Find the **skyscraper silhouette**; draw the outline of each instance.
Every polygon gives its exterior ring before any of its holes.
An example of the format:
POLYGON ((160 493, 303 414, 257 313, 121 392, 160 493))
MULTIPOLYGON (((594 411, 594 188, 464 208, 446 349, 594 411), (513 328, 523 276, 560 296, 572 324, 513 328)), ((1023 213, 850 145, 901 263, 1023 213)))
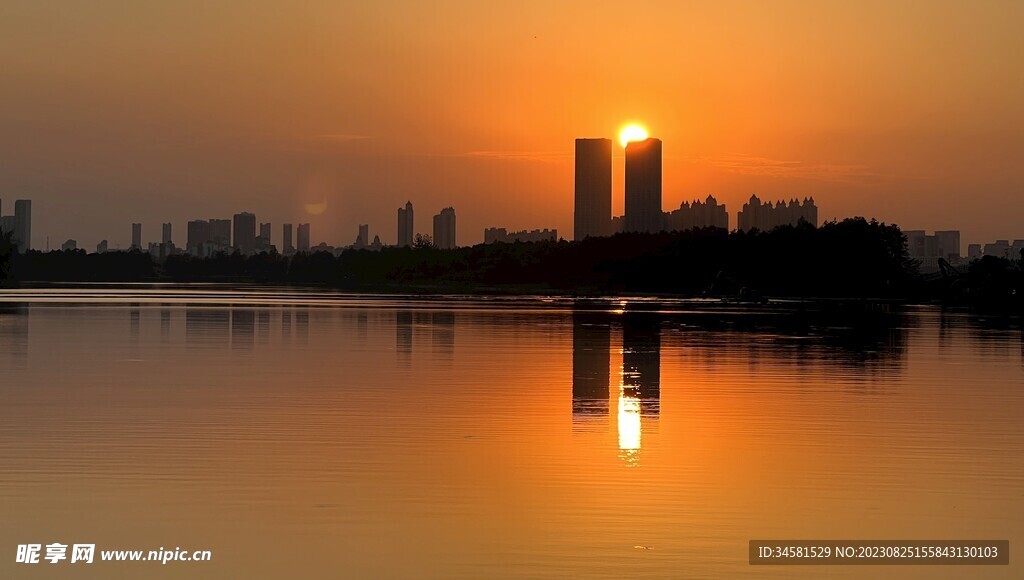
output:
POLYGON ((434 246, 440 249, 454 249, 457 247, 456 240, 456 218, 455 211, 452 207, 448 207, 441 210, 441 212, 433 217, 433 240, 434 246))
POLYGON ((572 332, 572 411, 574 421, 589 416, 607 416, 611 373, 610 357, 611 343, 611 326, 608 317, 601 313, 574 311, 572 318, 573 327, 572 332))
POLYGON ((131 249, 141 249, 142 247, 141 235, 142 227, 142 223, 132 223, 132 228, 131 249))
POLYGON ((162 223, 162 235, 161 242, 165 244, 172 243, 172 223, 162 223))
POLYGON ((232 224, 230 219, 210 219, 210 232, 211 236, 210 241, 219 246, 231 246, 231 233, 232 224))
POLYGON ((256 240, 256 230, 257 224, 255 215, 248 212, 243 212, 234 215, 234 222, 233 226, 234 232, 233 246, 243 254, 252 254, 255 248, 256 240))
POLYGON ((283 237, 282 246, 284 255, 294 253, 295 249, 293 242, 293 224, 285 223, 283 226, 283 237))
POLYGON ((665 214, 664 229, 671 231, 684 231, 696 228, 714 227, 728 230, 729 220, 725 205, 720 205, 713 196, 708 195, 705 201, 695 200, 692 204, 688 202, 681 203, 679 208, 665 214))
POLYGON ((297 250, 301 252, 308 252, 310 249, 310 223, 304 223, 302 224, 298 224, 297 235, 297 250))
POLYGON ((187 234, 186 247, 188 252, 194 255, 201 255, 202 247, 212 242, 212 230, 210 222, 206 220, 192 220, 187 222, 187 234))
POLYGON ((404 208, 398 208, 398 238, 397 245, 400 247, 411 247, 413 243, 414 231, 414 219, 413 206, 410 201, 406 203, 404 208))
POLYGON ((594 139, 575 139, 574 240, 581 240, 589 236, 605 236, 611 234, 612 190, 612 143, 610 139, 598 138, 594 139))
POLYGON ((661 347, 660 320, 656 315, 644 313, 626 313, 622 319, 623 330, 622 387, 624 392, 641 400, 644 414, 657 415, 659 410, 660 392, 660 353, 661 347))
POLYGON ((752 195, 737 214, 737 230, 748 231, 755 229, 767 232, 784 225, 791 225, 796 226, 802 220, 813 226, 817 226, 818 220, 818 209, 814 202, 813 197, 806 198, 801 202, 794 198, 787 202, 780 200, 773 206, 770 201, 763 203, 756 195, 752 195))
POLYGON ((649 138, 643 141, 629 142, 625 149, 625 201, 624 232, 657 232, 663 230, 662 195, 662 143, 659 139, 649 138))
POLYGON ((31 249, 31 200, 16 200, 14 207, 14 216, 2 216, 2 203, 0 203, 0 232, 9 232, 12 236, 13 241, 17 246, 19 254, 31 249))
POLYGON ((32 216, 32 200, 15 200, 15 222, 14 237, 17 242, 19 247, 19 251, 23 253, 28 250, 32 249, 32 236, 31 232, 32 216))

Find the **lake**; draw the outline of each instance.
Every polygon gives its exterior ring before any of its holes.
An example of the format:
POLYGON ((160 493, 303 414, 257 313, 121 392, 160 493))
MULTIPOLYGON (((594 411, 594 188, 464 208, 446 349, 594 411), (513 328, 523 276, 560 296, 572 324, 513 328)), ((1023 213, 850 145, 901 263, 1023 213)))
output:
POLYGON ((118 287, 90 286, 0 291, 0 551, 0 577, 153 578, 502 577, 1012 578, 1024 576, 1024 343, 1019 322, 919 306, 857 315, 793 303, 750 308, 686 300, 362 296, 282 289, 139 285, 118 287), (750 539, 1009 539, 1010 566, 962 567, 751 566, 746 559, 750 539), (95 543, 98 550, 180 548, 211 550, 210 562, 14 563, 17 544, 95 543))

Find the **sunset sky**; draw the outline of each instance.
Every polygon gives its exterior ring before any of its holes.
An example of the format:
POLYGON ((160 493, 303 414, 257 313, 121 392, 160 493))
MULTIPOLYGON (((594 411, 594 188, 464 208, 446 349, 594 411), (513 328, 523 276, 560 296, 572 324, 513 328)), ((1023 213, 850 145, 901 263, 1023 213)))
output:
MULTIPOLYGON (((351 244, 362 222, 389 244, 396 240, 396 209, 410 199, 416 207, 416 231, 430 233, 430 217, 449 204, 457 210, 459 244, 480 243, 483 227, 553 228, 572 238, 573 138, 616 137, 624 123, 639 122, 664 143, 664 209, 711 194, 727 204, 733 228, 739 207, 753 192, 764 198, 815 196, 822 219, 861 215, 897 223, 905 229, 962 229, 964 243, 1024 237, 1024 2, 669 2, 529 1, 235 2, 63 2, 4 0, 0 5, 0 198, 8 215, 16 198, 33 198, 35 248, 73 238, 90 251, 101 238, 127 248, 131 221, 144 222, 144 241, 156 240, 161 221, 173 221, 177 245, 185 243, 185 221, 251 211, 274 224, 274 243, 280 244, 280 223, 311 221, 313 243, 351 244)), ((615 145, 615 214, 622 213, 622 149, 615 145)))

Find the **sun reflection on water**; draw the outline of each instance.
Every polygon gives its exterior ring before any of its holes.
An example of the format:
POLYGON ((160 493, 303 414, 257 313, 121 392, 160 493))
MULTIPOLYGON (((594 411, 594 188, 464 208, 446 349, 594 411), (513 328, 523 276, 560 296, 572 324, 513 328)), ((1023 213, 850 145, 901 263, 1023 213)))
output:
POLYGON ((628 465, 632 466, 638 464, 641 445, 641 402, 638 397, 627 394, 627 388, 621 385, 619 389, 617 418, 618 422, 618 437, 620 456, 628 465))

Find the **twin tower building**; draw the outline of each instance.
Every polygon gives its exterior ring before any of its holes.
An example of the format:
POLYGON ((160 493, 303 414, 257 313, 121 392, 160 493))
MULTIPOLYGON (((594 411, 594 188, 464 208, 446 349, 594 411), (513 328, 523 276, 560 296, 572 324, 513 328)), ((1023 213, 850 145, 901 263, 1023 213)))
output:
MULTIPOLYGON (((575 180, 574 239, 581 240, 587 237, 610 236, 619 228, 613 223, 612 210, 612 140, 604 138, 584 139, 575 140, 575 180)), ((663 219, 661 206, 662 188, 662 143, 659 139, 649 138, 642 141, 629 142, 625 147, 626 163, 625 214, 622 220, 622 230, 630 232, 653 232, 661 230, 663 219)))
MULTIPOLYGON (((725 207, 709 195, 704 202, 682 203, 679 209, 669 212, 662 211, 662 141, 652 138, 627 143, 625 149, 625 216, 612 217, 612 140, 603 138, 584 138, 575 140, 575 187, 574 240, 582 240, 588 237, 608 236, 621 232, 639 232, 680 231, 694 228, 711 227, 729 229, 729 218, 725 207)), ((781 225, 795 225, 802 220, 817 226, 817 209, 812 198, 796 201, 763 204, 755 195, 737 215, 737 229, 769 231, 781 225)))
POLYGON ((621 217, 612 217, 612 140, 603 138, 583 138, 575 141, 575 194, 574 239, 581 240, 589 237, 608 236, 621 232, 641 232, 650 233, 668 230, 682 230, 698 227, 715 227, 728 228, 728 217, 725 206, 720 204, 710 195, 705 202, 684 203, 674 212, 662 212, 662 141, 654 138, 628 142, 625 147, 625 214, 621 217))

